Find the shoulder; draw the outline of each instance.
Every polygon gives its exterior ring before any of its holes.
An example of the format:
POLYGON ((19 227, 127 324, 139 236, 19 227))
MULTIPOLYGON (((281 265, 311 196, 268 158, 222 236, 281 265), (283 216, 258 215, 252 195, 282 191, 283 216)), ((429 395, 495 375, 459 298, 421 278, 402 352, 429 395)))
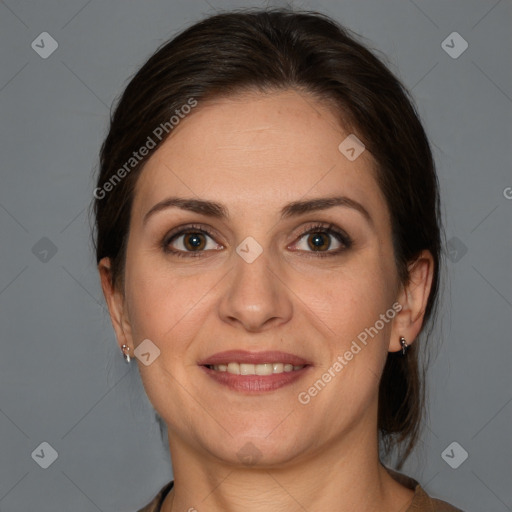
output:
POLYGON ((415 490, 414 498, 409 508, 406 512, 455 512, 463 512, 462 510, 444 501, 432 497, 427 494, 422 487, 418 484, 415 490))
POLYGON ((463 512, 462 510, 444 501, 429 496, 421 486, 415 479, 386 467, 386 469, 394 479, 411 490, 414 490, 413 500, 405 512, 463 512))
POLYGON ((172 481, 163 486, 154 498, 145 506, 136 512, 160 512, 161 506, 165 498, 172 488, 174 482, 172 481))

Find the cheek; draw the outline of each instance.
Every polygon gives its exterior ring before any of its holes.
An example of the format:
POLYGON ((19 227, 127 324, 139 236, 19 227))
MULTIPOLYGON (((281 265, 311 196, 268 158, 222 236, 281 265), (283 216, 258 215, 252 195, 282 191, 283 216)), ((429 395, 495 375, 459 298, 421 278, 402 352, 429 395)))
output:
POLYGON ((317 280, 305 281, 304 277, 296 283, 297 290, 307 306, 329 327, 336 333, 344 333, 344 338, 353 336, 366 327, 373 325, 380 315, 390 308, 394 298, 392 291, 394 286, 393 273, 388 270, 375 254, 369 251, 354 259, 351 264, 332 272, 323 279, 322 284, 317 280))
POLYGON ((184 276, 170 270, 170 266, 162 266, 161 262, 154 259, 135 256, 127 267, 126 291, 130 323, 135 344, 146 338, 150 339, 163 348, 166 344, 171 343, 177 349, 181 339, 186 341, 201 324, 192 320, 203 311, 207 300, 206 293, 214 287, 215 279, 209 279, 207 273, 193 276, 184 276))
POLYGON ((135 347, 145 339, 151 340, 161 351, 155 362, 147 366, 139 364, 140 375, 149 400, 166 421, 170 421, 166 414, 169 410, 182 411, 192 409, 186 402, 193 392, 190 383, 187 387, 187 392, 183 392, 183 383, 187 383, 189 367, 196 366, 189 349, 203 323, 197 319, 205 309, 206 303, 201 300, 206 291, 204 278, 178 276, 148 260, 144 261, 135 259, 127 266, 126 292, 131 330, 135 347))
POLYGON ((390 291, 393 287, 393 273, 383 271, 383 267, 374 254, 367 253, 366 257, 358 258, 357 262, 332 276, 328 285, 319 290, 311 286, 307 289, 310 294, 305 302, 328 328, 325 343, 328 353, 309 382, 308 387, 303 390, 307 393, 312 392, 311 399, 319 411, 335 425, 335 430, 345 422, 349 421, 348 416, 357 417, 367 409, 378 393, 379 380, 387 355, 391 322, 394 315, 392 308, 395 296, 390 291), (319 379, 325 382, 324 377, 329 381, 325 391, 317 392, 317 383, 319 379), (343 408, 333 407, 333 403, 345 404, 343 408))

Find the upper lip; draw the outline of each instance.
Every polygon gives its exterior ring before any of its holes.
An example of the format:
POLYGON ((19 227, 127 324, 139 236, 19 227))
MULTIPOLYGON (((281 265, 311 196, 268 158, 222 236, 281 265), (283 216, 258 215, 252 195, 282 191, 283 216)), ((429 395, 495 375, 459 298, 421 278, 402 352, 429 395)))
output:
POLYGON ((295 365, 293 366, 307 365, 311 364, 306 360, 296 355, 279 351, 267 351, 253 352, 241 350, 231 350, 214 354, 205 359, 198 362, 199 365, 210 365, 227 364, 231 362, 246 364, 282 363, 295 365))

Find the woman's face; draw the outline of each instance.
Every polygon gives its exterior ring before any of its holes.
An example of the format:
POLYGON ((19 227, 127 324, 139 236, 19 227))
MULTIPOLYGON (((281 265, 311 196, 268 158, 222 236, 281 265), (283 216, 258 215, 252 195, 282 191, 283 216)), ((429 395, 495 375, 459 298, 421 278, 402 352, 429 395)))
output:
POLYGON ((397 318, 393 306, 401 290, 394 261, 389 211, 375 178, 373 160, 368 151, 344 153, 338 147, 350 133, 343 130, 328 109, 310 96, 289 91, 265 95, 256 93, 197 106, 148 161, 136 185, 126 257, 124 300, 122 304, 122 339, 134 349, 145 339, 152 354, 161 353, 148 365, 136 358, 148 398, 167 424, 172 444, 177 442, 226 461, 276 464, 305 458, 346 439, 376 435, 378 384, 388 351, 399 351, 397 318), (316 201, 328 198, 345 198, 329 208, 316 201), (173 198, 190 201, 187 208, 169 202, 173 198), (221 208, 199 205, 212 201, 221 208))

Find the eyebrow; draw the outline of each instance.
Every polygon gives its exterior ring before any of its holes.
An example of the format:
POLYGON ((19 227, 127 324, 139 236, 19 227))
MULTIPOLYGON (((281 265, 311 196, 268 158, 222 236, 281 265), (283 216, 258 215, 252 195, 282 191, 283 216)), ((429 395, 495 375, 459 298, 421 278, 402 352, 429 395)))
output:
MULTIPOLYGON (((292 202, 284 206, 281 211, 281 219, 285 219, 302 215, 308 213, 324 210, 338 206, 351 208, 359 212, 366 219, 369 224, 373 226, 373 220, 366 208, 358 202, 345 196, 336 196, 334 197, 322 197, 309 200, 292 202)), ((220 203, 212 201, 189 198, 169 197, 156 204, 144 215, 143 224, 147 222, 150 217, 160 211, 175 207, 185 210, 223 220, 227 220, 231 217, 226 207, 220 203)))

